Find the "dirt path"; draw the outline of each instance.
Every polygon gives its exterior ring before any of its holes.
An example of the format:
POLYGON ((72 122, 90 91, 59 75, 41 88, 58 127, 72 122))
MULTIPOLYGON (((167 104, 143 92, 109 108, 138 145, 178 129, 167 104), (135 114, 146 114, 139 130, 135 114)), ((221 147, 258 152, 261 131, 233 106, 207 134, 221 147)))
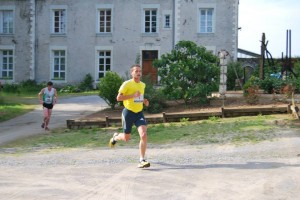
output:
POLYGON ((124 148, 118 147, 114 149, 103 148, 99 149, 38 150, 22 154, 13 153, 14 149, 1 149, 0 154, 0 199, 13 200, 31 200, 35 199, 52 200, 97 200, 160 200, 164 199, 171 200, 256 200, 260 199, 267 200, 294 200, 299 198, 300 194, 300 152, 300 137, 287 137, 255 144, 247 144, 238 146, 230 145, 210 145, 188 146, 150 147, 148 151, 148 159, 152 165, 149 169, 138 169, 136 160, 138 152, 137 148, 124 148))

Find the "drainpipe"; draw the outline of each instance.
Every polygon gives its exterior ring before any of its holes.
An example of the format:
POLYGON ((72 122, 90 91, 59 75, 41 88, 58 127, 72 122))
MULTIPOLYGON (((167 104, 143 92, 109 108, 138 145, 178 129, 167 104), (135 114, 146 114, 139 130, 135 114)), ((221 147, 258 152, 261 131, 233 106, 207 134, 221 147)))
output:
POLYGON ((175 16, 176 12, 175 14, 175 8, 176 0, 173 0, 173 12, 172 10, 173 14, 172 27, 172 49, 174 49, 175 45, 175 16))
POLYGON ((35 12, 36 14, 35 8, 36 4, 35 0, 30 0, 30 20, 29 18, 30 24, 30 29, 29 33, 30 41, 30 62, 29 66, 30 74, 30 80, 35 80, 35 32, 36 34, 35 27, 35 12))
POLYGON ((179 40, 179 26, 178 24, 180 16, 179 17, 180 13, 180 0, 173 0, 173 13, 174 17, 172 18, 174 18, 173 23, 173 50, 175 46, 179 40))

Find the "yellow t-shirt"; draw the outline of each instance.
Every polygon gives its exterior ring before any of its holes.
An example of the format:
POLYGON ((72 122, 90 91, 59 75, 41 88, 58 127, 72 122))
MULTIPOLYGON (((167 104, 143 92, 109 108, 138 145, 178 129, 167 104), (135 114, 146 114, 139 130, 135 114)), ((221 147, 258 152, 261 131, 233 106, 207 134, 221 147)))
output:
POLYGON ((142 94, 137 98, 133 98, 129 99, 123 101, 123 105, 129 110, 133 112, 137 113, 143 110, 143 103, 144 97, 145 83, 141 82, 137 83, 132 79, 131 80, 125 81, 121 86, 119 90, 119 93, 121 93, 124 95, 132 95, 138 91, 142 94))

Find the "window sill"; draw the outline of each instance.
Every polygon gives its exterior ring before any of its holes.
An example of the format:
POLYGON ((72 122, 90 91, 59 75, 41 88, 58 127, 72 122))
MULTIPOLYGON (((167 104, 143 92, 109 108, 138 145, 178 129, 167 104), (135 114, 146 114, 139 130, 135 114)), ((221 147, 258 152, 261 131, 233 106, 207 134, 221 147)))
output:
POLYGON ((51 35, 49 36, 54 37, 64 37, 68 36, 64 33, 51 33, 51 35))
POLYGON ((13 37, 14 35, 14 33, 7 33, 9 34, 4 33, 0 33, 0 36, 3 37, 13 37))
POLYGON ((66 79, 52 79, 50 80, 56 83, 66 83, 66 79))
POLYGON ((197 33, 198 37, 209 36, 213 36, 216 34, 213 32, 211 33, 197 33))
POLYGON ((157 33, 142 33, 142 37, 157 37, 160 35, 157 33))
POLYGON ((112 33, 96 33, 96 37, 112 37, 112 33))

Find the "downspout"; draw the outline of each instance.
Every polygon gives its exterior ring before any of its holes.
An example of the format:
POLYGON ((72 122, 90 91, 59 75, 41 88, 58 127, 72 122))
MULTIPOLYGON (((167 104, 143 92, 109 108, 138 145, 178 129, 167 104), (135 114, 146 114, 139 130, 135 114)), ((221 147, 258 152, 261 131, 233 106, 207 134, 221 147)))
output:
POLYGON ((173 12, 172 10, 173 14, 172 27, 172 49, 174 49, 175 45, 175 16, 176 12, 175 14, 175 8, 176 0, 173 0, 173 12))
POLYGON ((36 30, 35 23, 35 15, 36 13, 35 8, 36 4, 35 0, 30 0, 30 20, 29 18, 30 24, 29 36, 30 40, 30 61, 29 65, 30 75, 30 80, 35 80, 35 35, 36 33, 35 28, 36 30))
POLYGON ((238 31, 239 31, 238 27, 238 23, 239 7, 239 0, 235 0, 234 3, 234 7, 233 5, 234 10, 233 27, 233 50, 232 55, 233 53, 233 60, 236 61, 237 61, 238 45, 238 31))
POLYGON ((180 11, 180 0, 173 0, 173 14, 174 18, 173 23, 173 50, 175 46, 178 43, 179 39, 179 24, 178 26, 180 11))

